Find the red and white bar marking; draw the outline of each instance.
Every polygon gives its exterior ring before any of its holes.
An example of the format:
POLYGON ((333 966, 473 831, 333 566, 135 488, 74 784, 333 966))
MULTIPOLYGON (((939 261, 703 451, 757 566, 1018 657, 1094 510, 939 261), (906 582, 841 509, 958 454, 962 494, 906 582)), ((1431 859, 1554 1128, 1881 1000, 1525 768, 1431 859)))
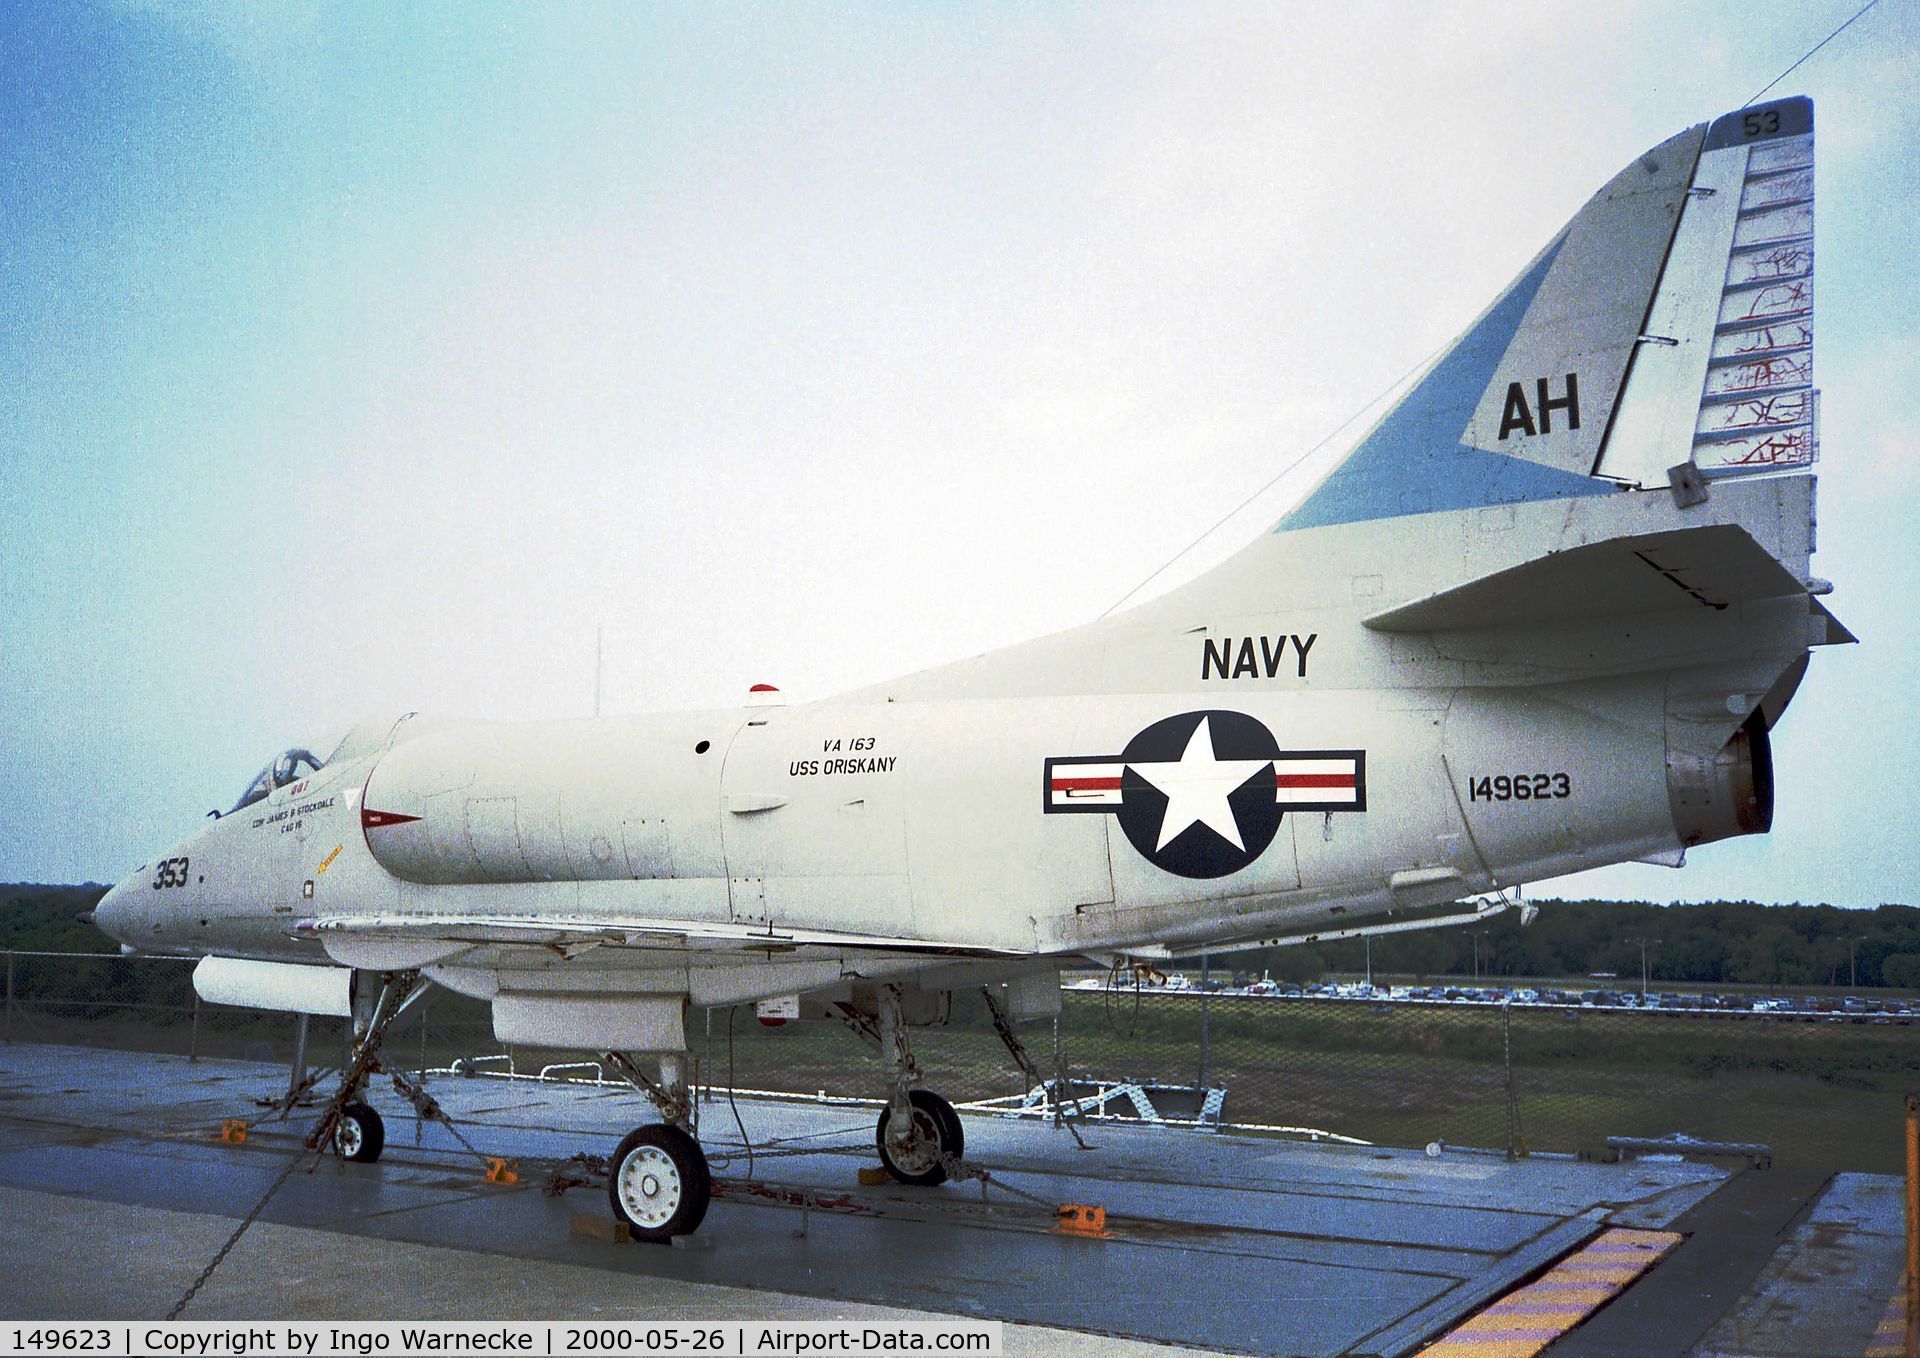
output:
POLYGON ((1276 772, 1276 800, 1283 805, 1312 804, 1319 809, 1331 804, 1358 805, 1360 801, 1359 759, 1349 756, 1291 756, 1283 754, 1274 760, 1276 772))
POLYGON ((1052 768, 1049 784, 1049 807, 1078 810, 1087 807, 1118 807, 1121 803, 1121 786, 1124 763, 1116 761, 1108 763, 1097 762, 1056 764, 1052 768))
MULTIPOLYGON (((1283 806, 1311 805, 1317 808, 1360 805, 1359 758, 1349 755, 1281 755, 1274 759, 1276 801, 1283 806)), ((1048 785, 1049 808, 1074 810, 1121 806, 1121 784, 1126 765, 1124 761, 1096 762, 1054 762, 1048 785)))

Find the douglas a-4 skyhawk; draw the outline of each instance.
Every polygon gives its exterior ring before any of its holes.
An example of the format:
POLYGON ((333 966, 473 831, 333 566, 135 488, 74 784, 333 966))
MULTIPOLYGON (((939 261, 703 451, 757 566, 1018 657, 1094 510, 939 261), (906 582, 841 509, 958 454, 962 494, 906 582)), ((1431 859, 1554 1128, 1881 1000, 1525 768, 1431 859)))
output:
POLYGON ((919 1087, 907 1030, 944 1019, 954 989, 979 986, 1010 1021, 1056 1012, 1061 967, 1187 955, 1263 939, 1419 925, 1444 904, 1595 866, 1638 860, 1678 865, 1687 848, 1769 829, 1774 799, 1769 737, 1819 645, 1848 641, 1811 573, 1817 421, 1811 378, 1813 106, 1787 98, 1692 127, 1633 160, 1582 209, 1304 500, 1236 557, 1160 599, 1096 623, 819 702, 787 705, 769 692, 736 709, 516 725, 386 718, 354 729, 325 759, 291 750, 264 770, 233 809, 113 888, 95 910, 97 925, 133 950, 204 954, 195 983, 213 1001, 354 1017, 357 1049, 313 1143, 370 1161, 384 1137, 364 1094, 381 1031, 427 980, 488 1001, 500 1041, 596 1051, 649 1090, 663 1117, 627 1135, 610 1167, 612 1209, 646 1239, 693 1231, 706 1211, 711 1180, 689 1116, 687 1010, 797 997, 800 1015, 838 1017, 880 1050, 885 1074, 877 1151, 897 1180, 937 1184, 957 1166, 963 1127, 946 1100, 919 1087))

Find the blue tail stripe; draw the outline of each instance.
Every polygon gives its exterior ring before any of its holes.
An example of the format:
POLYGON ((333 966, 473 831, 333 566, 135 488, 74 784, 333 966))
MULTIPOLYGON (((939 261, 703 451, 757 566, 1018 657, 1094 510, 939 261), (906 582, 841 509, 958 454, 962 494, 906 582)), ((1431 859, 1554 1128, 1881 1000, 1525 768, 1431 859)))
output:
POLYGON ((1274 531, 1287 531, 1448 510, 1608 493, 1619 489, 1613 484, 1517 458, 1467 447, 1458 442, 1560 248, 1557 241, 1300 506, 1281 519, 1274 531))

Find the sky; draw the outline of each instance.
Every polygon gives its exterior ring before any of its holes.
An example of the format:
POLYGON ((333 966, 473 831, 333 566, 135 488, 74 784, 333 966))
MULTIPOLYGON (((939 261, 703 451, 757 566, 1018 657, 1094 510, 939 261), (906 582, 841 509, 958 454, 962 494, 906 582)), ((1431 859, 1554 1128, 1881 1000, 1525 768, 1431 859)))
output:
MULTIPOLYGON (((1746 101, 1856 9, 1859 2, 1338 4, 284 6, 244 3, 0 5, 0 880, 115 880, 228 804, 269 756, 384 712, 537 719, 592 711, 598 632, 606 713, 734 704, 755 681, 813 698, 1092 619, 1250 496, 1252 501, 1135 598, 1162 592, 1234 551, 1285 513, 1368 420, 1302 457, 1469 321, 1600 185, 1645 148, 1746 101)), ((1919 596, 1915 221, 1920 214, 1920 0, 1885 0, 1771 91, 1812 95, 1818 108, 1818 381, 1823 390, 1819 571, 1861 646, 1823 651, 1775 739, 1780 801, 1773 835, 1699 849, 1684 870, 1626 867, 1534 887, 1532 895, 1920 904, 1919 723, 1905 701, 1920 655, 1907 601, 1919 596)))

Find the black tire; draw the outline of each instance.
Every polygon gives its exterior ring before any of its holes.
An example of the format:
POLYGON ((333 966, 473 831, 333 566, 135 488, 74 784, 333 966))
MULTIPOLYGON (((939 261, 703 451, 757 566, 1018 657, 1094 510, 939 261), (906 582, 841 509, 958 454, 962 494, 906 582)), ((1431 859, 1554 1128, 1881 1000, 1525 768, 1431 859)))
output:
POLYGON ((882 1107, 876 1127, 876 1144, 883 1166, 899 1182, 921 1186, 937 1185, 948 1178, 946 1157, 960 1158, 964 1151, 964 1134, 959 1117, 949 1102, 931 1091, 916 1089, 908 1092, 918 1139, 915 1149, 909 1156, 899 1157, 889 1143, 887 1136, 892 1115, 892 1104, 882 1107))
POLYGON ((657 1242, 692 1233, 702 1223, 711 1201, 711 1177, 706 1158, 695 1138, 673 1125, 655 1124, 636 1128, 619 1145, 609 1165, 608 1193, 614 1217, 626 1223, 634 1239, 657 1242))
POLYGON ((927 1097, 931 1100, 942 1119, 946 1136, 946 1150, 953 1158, 960 1159, 964 1157, 965 1140, 964 1131, 960 1117, 951 1103, 938 1094, 929 1093, 927 1097))
POLYGON ((377 1111, 365 1103, 356 1102, 345 1105, 334 1130, 334 1149, 346 1160, 368 1163, 377 1162, 384 1148, 384 1123, 377 1111))

